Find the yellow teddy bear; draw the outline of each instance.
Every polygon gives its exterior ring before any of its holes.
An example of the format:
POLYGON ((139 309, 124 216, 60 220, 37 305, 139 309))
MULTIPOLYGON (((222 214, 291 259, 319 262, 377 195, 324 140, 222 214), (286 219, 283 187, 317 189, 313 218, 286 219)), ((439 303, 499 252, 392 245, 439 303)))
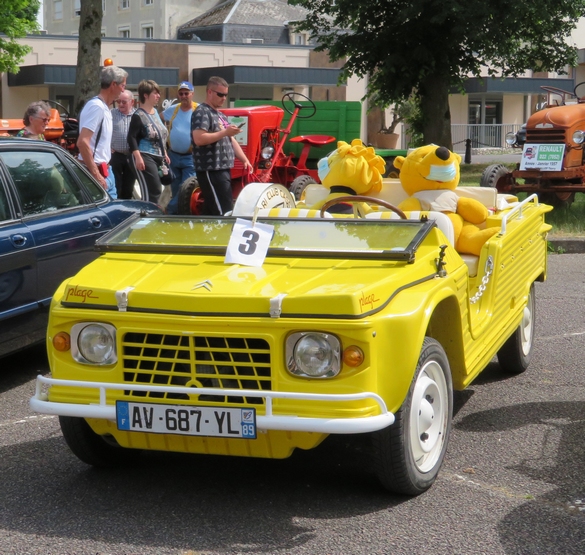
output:
POLYGON ((475 199, 459 197, 454 191, 459 183, 461 157, 447 148, 434 145, 427 145, 416 149, 404 157, 399 155, 394 161, 394 166, 400 170, 400 180, 403 188, 410 197, 400 203, 399 208, 406 211, 415 210, 431 210, 446 213, 454 225, 455 249, 460 253, 479 255, 482 247, 486 241, 498 232, 498 228, 480 229, 478 226, 485 222, 489 214, 487 208, 475 199))
MULTIPOLYGON (((365 146, 360 139, 353 139, 350 145, 344 141, 338 141, 336 150, 318 162, 318 175, 323 186, 329 190, 328 196, 310 207, 314 209, 320 209, 326 202, 335 198, 351 195, 368 195, 379 192, 382 187, 382 178, 385 168, 385 162, 383 158, 375 154, 374 148, 365 146)), ((350 207, 339 205, 333 205, 329 211, 339 213, 352 212, 350 207)), ((360 211, 367 212, 371 209, 360 203, 360 211)))

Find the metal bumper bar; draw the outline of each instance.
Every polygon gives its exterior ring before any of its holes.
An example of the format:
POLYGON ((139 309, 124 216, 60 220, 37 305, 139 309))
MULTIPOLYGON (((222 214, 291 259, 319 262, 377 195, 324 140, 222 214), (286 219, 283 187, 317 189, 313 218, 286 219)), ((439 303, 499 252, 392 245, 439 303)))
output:
POLYGON ((111 420, 116 421, 116 406, 105 402, 107 392, 113 390, 127 390, 151 392, 189 394, 194 395, 213 395, 263 398, 265 402, 265 415, 257 415, 256 420, 258 430, 276 430, 341 434, 366 433, 382 429, 394 423, 395 418, 393 413, 389 412, 383 399, 375 393, 367 392, 352 394, 320 394, 264 391, 239 389, 199 388, 194 391, 186 391, 185 387, 162 386, 131 384, 119 384, 56 379, 38 375, 35 394, 30 400, 30 407, 35 412, 46 414, 111 420), (378 404, 380 414, 374 416, 354 418, 315 418, 273 414, 273 399, 284 399, 331 402, 339 402, 371 399, 378 404), (98 389, 100 399, 98 404, 84 404, 50 402, 42 386, 53 386, 98 389))

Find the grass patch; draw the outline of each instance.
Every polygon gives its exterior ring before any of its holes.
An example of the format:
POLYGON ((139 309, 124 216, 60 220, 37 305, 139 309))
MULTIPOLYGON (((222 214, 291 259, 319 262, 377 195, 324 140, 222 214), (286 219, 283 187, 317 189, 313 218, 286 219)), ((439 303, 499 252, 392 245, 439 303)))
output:
MULTIPOLYGON (((546 214, 546 221, 553 226, 549 236, 560 237, 585 236, 585 193, 576 193, 575 200, 569 208, 554 208, 550 213, 546 214)), ((460 169, 460 186, 479 186, 482 175, 484 171, 490 164, 461 164, 460 169)), ((516 164, 502 164, 511 170, 516 169, 516 164)), ((525 198, 525 194, 520 194, 518 198, 525 198)))

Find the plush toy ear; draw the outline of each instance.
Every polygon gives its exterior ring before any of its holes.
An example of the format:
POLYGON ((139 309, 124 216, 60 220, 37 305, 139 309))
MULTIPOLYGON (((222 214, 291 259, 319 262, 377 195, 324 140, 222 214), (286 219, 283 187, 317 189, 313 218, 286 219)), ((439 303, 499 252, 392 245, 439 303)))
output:
POLYGON ((403 164, 405 160, 405 157, 401 156, 397 156, 394 160, 393 163, 394 167, 398 168, 396 169, 401 169, 403 164))

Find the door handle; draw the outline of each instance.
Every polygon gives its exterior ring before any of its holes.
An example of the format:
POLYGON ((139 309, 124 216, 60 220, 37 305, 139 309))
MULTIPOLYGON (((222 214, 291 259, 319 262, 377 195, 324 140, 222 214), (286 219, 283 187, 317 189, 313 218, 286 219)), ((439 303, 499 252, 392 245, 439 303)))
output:
POLYGON ((15 247, 21 247, 25 245, 27 241, 27 240, 26 236, 19 234, 15 234, 17 235, 13 235, 10 237, 11 241, 15 247))
POLYGON ((102 226, 102 222, 100 218, 96 217, 91 217, 90 220, 91 225, 95 228, 99 228, 102 226))

